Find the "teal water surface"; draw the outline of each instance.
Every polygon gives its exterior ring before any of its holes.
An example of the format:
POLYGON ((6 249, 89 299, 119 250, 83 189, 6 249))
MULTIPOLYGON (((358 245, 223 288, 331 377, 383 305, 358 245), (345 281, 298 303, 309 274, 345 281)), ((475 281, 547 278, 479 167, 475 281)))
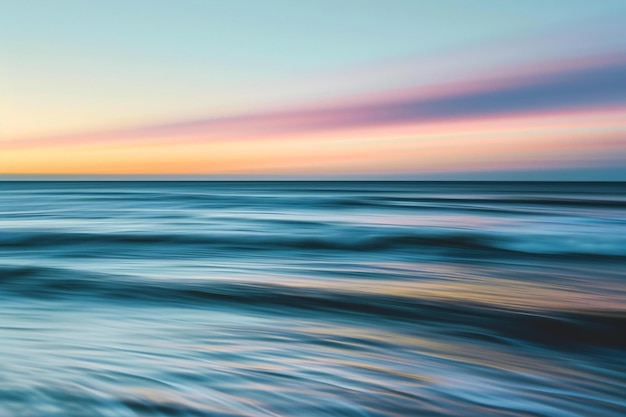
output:
POLYGON ((0 417, 153 416, 626 416, 626 184, 618 183, 274 182, 3 182, 0 191, 0 417))

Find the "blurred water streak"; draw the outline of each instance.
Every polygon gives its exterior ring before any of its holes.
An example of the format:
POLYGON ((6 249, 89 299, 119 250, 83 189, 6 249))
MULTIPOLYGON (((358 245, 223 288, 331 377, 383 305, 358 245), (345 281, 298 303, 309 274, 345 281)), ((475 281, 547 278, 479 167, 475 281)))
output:
POLYGON ((0 182, 0 416, 482 416, 624 416, 626 411, 623 386, 626 382, 626 184, 618 183, 234 182, 0 182))

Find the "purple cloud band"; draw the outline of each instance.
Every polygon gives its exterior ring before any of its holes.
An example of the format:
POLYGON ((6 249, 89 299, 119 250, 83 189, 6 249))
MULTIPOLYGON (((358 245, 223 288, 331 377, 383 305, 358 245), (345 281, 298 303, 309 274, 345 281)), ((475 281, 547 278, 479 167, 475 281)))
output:
POLYGON ((500 115, 599 108, 626 104, 626 55, 597 61, 592 64, 573 66, 537 74, 515 77, 506 82, 497 81, 476 83, 475 88, 461 88, 450 93, 450 86, 444 86, 448 94, 432 97, 424 97, 418 89, 411 95, 406 92, 385 99, 340 106, 322 106, 318 108, 254 114, 217 119, 200 120, 94 134, 4 142, 5 146, 14 147, 110 141, 121 141, 149 140, 154 137, 183 134, 196 134, 208 140, 221 135, 235 134, 264 137, 274 133, 293 133, 350 128, 359 128, 407 123, 463 119, 476 119, 500 115))

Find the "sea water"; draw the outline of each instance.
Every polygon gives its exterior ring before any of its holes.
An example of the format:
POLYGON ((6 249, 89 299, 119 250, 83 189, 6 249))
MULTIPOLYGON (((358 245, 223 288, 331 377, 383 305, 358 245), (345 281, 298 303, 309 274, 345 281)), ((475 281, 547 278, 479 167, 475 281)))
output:
POLYGON ((0 182, 0 417, 263 416, 547 416, 624 417, 626 405, 626 183, 321 182, 0 182))

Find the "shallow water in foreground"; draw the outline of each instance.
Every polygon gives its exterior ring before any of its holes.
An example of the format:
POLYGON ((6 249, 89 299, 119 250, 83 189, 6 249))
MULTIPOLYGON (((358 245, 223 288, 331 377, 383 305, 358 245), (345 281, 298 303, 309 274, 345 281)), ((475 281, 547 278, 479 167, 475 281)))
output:
POLYGON ((626 416, 626 184, 475 183, 189 182, 0 182, 0 417, 158 416, 626 416))

